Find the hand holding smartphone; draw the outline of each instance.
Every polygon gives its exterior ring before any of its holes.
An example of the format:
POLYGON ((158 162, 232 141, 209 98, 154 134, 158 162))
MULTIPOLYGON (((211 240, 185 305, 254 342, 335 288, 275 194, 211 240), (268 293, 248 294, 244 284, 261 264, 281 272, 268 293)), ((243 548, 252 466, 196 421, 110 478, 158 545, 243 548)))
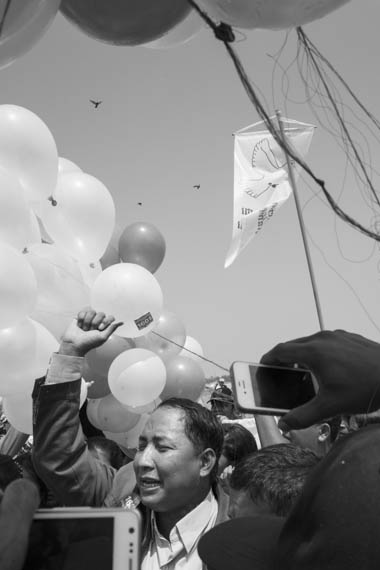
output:
POLYGON ((266 414, 279 416, 287 413, 292 409, 304 404, 313 398, 316 394, 316 383, 313 378, 311 372, 305 369, 271 366, 245 362, 234 362, 230 369, 236 406, 244 412, 249 412, 259 414, 266 414))

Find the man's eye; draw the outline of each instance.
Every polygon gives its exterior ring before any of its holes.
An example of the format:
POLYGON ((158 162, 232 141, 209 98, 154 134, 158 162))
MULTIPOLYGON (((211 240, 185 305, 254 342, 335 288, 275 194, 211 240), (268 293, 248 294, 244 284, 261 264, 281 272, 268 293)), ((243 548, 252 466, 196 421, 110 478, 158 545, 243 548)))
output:
POLYGON ((168 451, 170 448, 166 446, 157 446, 157 449, 161 452, 168 451))
POLYGON ((142 451, 146 448, 146 444, 144 443, 139 443, 137 447, 137 452, 141 452, 142 451))

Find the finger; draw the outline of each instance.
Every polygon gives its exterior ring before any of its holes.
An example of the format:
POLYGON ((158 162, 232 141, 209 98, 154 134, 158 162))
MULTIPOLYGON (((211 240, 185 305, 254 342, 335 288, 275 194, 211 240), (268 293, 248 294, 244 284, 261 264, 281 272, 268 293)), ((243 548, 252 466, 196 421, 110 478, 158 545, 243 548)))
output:
POLYGON ((101 322, 102 324, 105 318, 106 318, 105 313, 101 312, 97 312, 93 318, 92 321, 91 325, 91 329, 96 330, 101 330, 101 322))
POLYGON ((295 408, 285 415, 279 420, 278 427, 284 431, 288 431, 291 429, 302 429, 329 418, 335 416, 337 412, 331 405, 332 404, 324 399, 323 395, 319 394, 304 405, 295 408))
POLYGON ((92 322, 96 315, 96 311, 92 309, 86 311, 82 322, 82 326, 81 328, 85 331, 91 330, 92 324, 92 322))
POLYGON ((76 318, 78 327, 81 328, 83 327, 83 322, 85 318, 87 311, 92 310, 92 308, 88 306, 86 307, 85 307, 80 311, 78 313, 76 318))
POLYGON ((109 325, 106 329, 102 331, 102 338, 104 341, 108 340, 108 339, 117 329, 118 328, 124 324, 123 322, 113 322, 113 323, 109 325))
POLYGON ((115 321, 115 317, 111 315, 107 315, 109 316, 104 316, 102 323, 99 326, 99 330, 104 330, 108 327, 115 321))
POLYGON ((310 368, 309 364, 312 359, 311 342, 305 343, 303 339, 297 340, 278 344, 268 352, 262 356, 260 363, 268 365, 292 366, 295 362, 300 366, 310 368))

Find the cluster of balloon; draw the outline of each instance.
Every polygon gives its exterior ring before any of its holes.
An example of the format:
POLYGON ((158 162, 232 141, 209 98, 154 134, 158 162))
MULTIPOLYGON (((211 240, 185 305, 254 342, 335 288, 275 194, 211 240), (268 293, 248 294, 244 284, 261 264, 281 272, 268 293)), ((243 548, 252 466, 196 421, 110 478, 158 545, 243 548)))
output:
POLYGON ((1 12, 0 57, 0 69, 9 65, 19 57, 26 53, 41 37, 49 27, 57 13, 60 5, 61 0, 26 0, 14 0, 11 2, 1 2, 1 12))
POLYGON ((198 4, 215 20, 224 22, 232 26, 249 29, 254 29, 258 28, 278 30, 301 26, 322 17, 346 4, 350 0, 267 0, 264 2, 260 0, 198 0, 198 4))
POLYGON ((133 0, 98 0, 95 4, 94 0, 62 0, 61 11, 68 20, 75 24, 85 33, 98 40, 115 45, 140 45, 157 39, 163 36, 182 21, 189 13, 191 8, 187 0, 133 0))
POLYGON ((153 224, 140 222, 126 226, 122 231, 115 227, 115 208, 111 195, 105 186, 70 160, 59 156, 53 136, 43 121, 29 110, 12 105, 1 105, 0 110, 0 265, 3 269, 0 273, 0 391, 6 415, 14 427, 26 433, 32 432, 32 392, 34 379, 44 375, 52 353, 58 350, 59 341, 70 322, 83 307, 89 305, 123 323, 104 345, 89 352, 84 359, 81 404, 89 397, 87 415, 94 426, 129 444, 136 441, 149 413, 164 397, 179 396, 197 399, 205 383, 203 370, 193 358, 203 351, 197 342, 186 336, 185 326, 175 314, 163 308, 163 294, 154 274, 164 259, 166 248, 164 237, 153 224))
MULTIPOLYGON (((31 394, 35 378, 44 376, 52 353, 58 349, 59 340, 70 321, 83 306, 89 305, 91 284, 101 271, 99 259, 106 249, 114 227, 114 207, 112 197, 102 183, 82 171, 72 161, 59 157, 54 137, 44 122, 30 110, 14 105, 0 105, 0 268, 0 384, 0 390, 6 415, 14 427, 26 433, 32 433, 32 407, 31 394), (102 231, 91 232, 84 221, 83 210, 93 218, 92 223, 101 221, 102 231), (80 190, 80 196, 73 194, 73 187, 80 190)), ((28 35, 27 23, 34 9, 35 22, 42 25, 44 12, 46 26, 60 2, 42 0, 25 3, 16 0, 11 3, 3 23, 0 45, 9 37, 11 25, 15 36, 22 30, 28 35)), ((82 380, 82 404, 87 396, 87 384, 82 380)), ((129 347, 133 345, 119 339, 129 347)))

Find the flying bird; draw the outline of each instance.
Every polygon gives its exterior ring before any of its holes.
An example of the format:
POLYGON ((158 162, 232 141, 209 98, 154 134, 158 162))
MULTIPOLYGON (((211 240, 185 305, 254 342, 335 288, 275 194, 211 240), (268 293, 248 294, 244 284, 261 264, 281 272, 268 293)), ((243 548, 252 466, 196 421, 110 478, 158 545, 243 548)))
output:
POLYGON ((200 185, 193 185, 193 188, 198 189, 200 189, 200 185))
POLYGON ((101 101, 97 101, 90 99, 90 101, 94 106, 95 109, 99 108, 97 107, 103 102, 101 101))
POLYGON ((138 202, 138 205, 141 206, 142 206, 142 202, 138 202))

